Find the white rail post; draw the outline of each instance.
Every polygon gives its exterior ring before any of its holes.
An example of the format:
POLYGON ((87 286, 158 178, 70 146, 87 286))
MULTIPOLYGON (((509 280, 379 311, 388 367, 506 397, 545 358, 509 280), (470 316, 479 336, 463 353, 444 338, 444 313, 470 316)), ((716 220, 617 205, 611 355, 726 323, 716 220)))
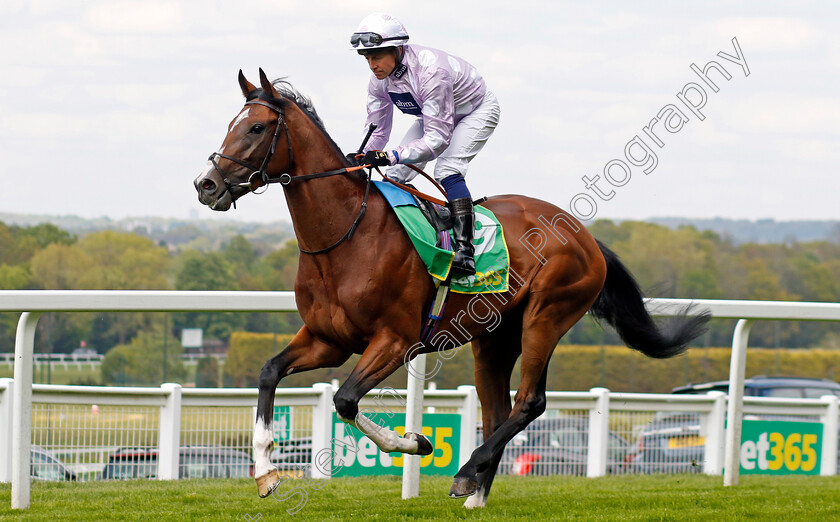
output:
POLYGON ((475 386, 471 385, 460 385, 457 389, 465 393, 464 401, 460 409, 461 421, 460 456, 459 457, 459 468, 463 466, 469 459, 472 453, 477 447, 477 440, 476 429, 478 422, 478 398, 475 386))
POLYGON ((705 437, 705 441, 703 471, 705 475, 720 475, 723 470, 723 460, 725 437, 726 403, 726 394, 720 391, 710 391, 707 395, 714 398, 714 402, 710 412, 702 416, 701 429, 701 436, 705 437))
POLYGON ((4 483, 11 482, 13 469, 12 464, 12 443, 14 434, 13 423, 9 421, 13 416, 14 379, 8 378, 2 378, 0 381, 0 386, 3 390, 0 394, 0 419, 7 419, 0 427, 0 483, 4 483))
POLYGON ((41 312, 23 312, 19 318, 15 341, 15 364, 14 371, 15 391, 13 399, 13 429, 11 509, 30 509, 30 459, 32 432, 32 384, 35 331, 41 312))
POLYGON ((313 388, 318 394, 317 402, 312 411, 312 450, 310 472, 311 478, 331 478, 331 472, 333 463, 331 442, 333 426, 332 421, 334 388, 331 383, 314 383, 313 388), (323 456, 318 455, 330 455, 329 461, 325 461, 323 456))
POLYGON ((840 412, 840 398, 833 395, 828 395, 821 397, 826 403, 826 412, 821 419, 823 427, 822 461, 820 471, 820 475, 827 476, 834 476, 837 472, 838 444, 838 427, 840 412))
POLYGON ((743 414, 743 398, 747 349, 749 335, 754 319, 739 319, 734 332, 730 368, 729 391, 729 405, 727 415, 726 437, 723 486, 738 486, 740 470, 740 452, 743 414))
MULTIPOLYGON (((423 403, 426 368, 426 354, 421 354, 414 357, 408 364, 405 433, 414 432, 422 435, 422 425, 423 403)), ((402 498, 407 499, 419 496, 420 470, 420 462, 421 456, 405 454, 403 459, 402 498)))
POLYGON ((607 453, 609 422, 609 390, 601 387, 589 389, 596 397, 596 402, 590 411, 587 458, 587 477, 598 477, 606 475, 607 465, 607 453))
POLYGON ((161 407, 160 416, 159 448, 158 455, 158 480, 173 480, 178 479, 179 473, 180 443, 180 429, 182 389, 180 384, 174 383, 165 383, 160 386, 166 393, 165 404, 161 407))

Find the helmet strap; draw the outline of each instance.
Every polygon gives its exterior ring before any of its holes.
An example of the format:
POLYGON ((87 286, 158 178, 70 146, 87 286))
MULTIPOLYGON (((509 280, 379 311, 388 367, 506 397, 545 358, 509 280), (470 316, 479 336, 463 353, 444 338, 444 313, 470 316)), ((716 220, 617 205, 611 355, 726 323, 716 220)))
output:
POLYGON ((398 79, 402 77, 406 73, 407 69, 406 65, 401 62, 404 56, 404 49, 402 45, 397 48, 396 61, 396 66, 392 74, 398 79))

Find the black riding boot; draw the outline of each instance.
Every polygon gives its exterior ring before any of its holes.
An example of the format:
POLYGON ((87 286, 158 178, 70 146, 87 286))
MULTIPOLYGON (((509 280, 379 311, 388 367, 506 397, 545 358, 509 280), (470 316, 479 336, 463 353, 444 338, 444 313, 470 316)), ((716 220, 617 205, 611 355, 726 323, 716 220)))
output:
POLYGON ((475 226, 475 215, 471 198, 458 198, 449 202, 449 207, 453 216, 453 238, 455 243, 454 247, 455 253, 452 265, 452 270, 466 275, 472 275, 476 273, 474 257, 474 248, 473 241, 475 226))

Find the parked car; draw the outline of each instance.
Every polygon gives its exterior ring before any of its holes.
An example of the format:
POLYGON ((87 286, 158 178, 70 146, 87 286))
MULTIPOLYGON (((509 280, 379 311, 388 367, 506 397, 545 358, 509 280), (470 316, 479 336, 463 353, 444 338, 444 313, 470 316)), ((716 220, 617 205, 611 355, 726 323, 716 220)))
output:
MULTIPOLYGON (((635 452, 629 457, 631 471, 638 473, 672 473, 701 472, 706 440, 700 435, 700 414, 695 412, 659 412, 641 434, 636 444, 635 452)), ((790 377, 756 376, 745 380, 744 389, 744 396, 766 397, 817 398, 831 394, 840 396, 840 385, 830 380, 790 377)), ((691 384, 672 389, 673 394, 704 394, 710 391, 729 392, 729 381, 716 381, 702 384, 691 384)))
POLYGON ((156 478, 158 469, 156 448, 121 448, 110 455, 108 461, 99 478, 103 480, 124 480, 142 478, 156 478))
MULTIPOLYGON (((585 475, 587 468, 589 417, 560 416, 552 418, 537 418, 507 444, 500 462, 499 472, 517 475, 585 475)), ((608 434, 607 460, 607 472, 611 474, 623 473, 625 469, 625 459, 631 451, 631 444, 611 430, 608 434)))
POLYGON ((47 450, 38 446, 32 446, 30 453, 30 476, 33 480, 56 481, 77 481, 77 475, 66 467, 67 466, 47 450))
POLYGON ((700 435, 700 415, 695 412, 659 412, 640 434, 633 453, 628 456, 629 471, 633 473, 701 473, 706 439, 700 435))
POLYGON ((254 462, 248 453, 230 448, 218 447, 181 447, 180 455, 179 478, 248 478, 254 476, 254 462))
MULTIPOLYGON (((243 451, 217 446, 182 446, 180 450, 179 463, 179 478, 242 478, 253 477, 254 472, 253 461, 249 455, 243 451)), ((157 478, 158 466, 158 448, 122 448, 109 456, 109 460, 100 476, 101 480, 122 480, 144 478, 157 478)))
POLYGON ((312 441, 312 437, 301 437, 283 441, 279 441, 270 456, 271 463, 277 467, 279 471, 288 470, 299 470, 311 462, 312 441))
MULTIPOLYGON (((818 398, 824 395, 836 395, 840 398, 840 384, 827 379, 817 379, 797 377, 777 377, 760 375, 745 380, 744 387, 744 396, 800 398, 818 398)), ((729 388, 729 381, 718 381, 700 384, 691 384, 672 389, 673 394, 702 394, 711 391, 721 391, 728 394, 729 388)))
MULTIPOLYGON (((586 473, 588 430, 589 422, 588 417, 584 418, 566 416, 562 417, 537 419, 507 444, 500 462, 499 473, 523 475, 548 475, 557 474, 582 475, 586 473)), ((298 472, 311 462, 312 437, 302 437, 278 442, 270 457, 272 464, 276 466, 281 473, 293 473, 298 472)), ((623 470, 625 457, 631 452, 631 444, 614 432, 609 432, 608 473, 618 473, 623 470)), ((480 424, 477 428, 477 444, 483 444, 483 431, 480 424)))

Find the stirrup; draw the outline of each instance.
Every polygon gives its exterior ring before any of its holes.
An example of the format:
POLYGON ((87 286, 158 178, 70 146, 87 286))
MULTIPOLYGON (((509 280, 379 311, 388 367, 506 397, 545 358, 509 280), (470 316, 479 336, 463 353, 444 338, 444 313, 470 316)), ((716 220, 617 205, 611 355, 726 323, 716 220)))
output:
POLYGON ((465 275, 474 275, 476 272, 476 267, 474 257, 464 253, 456 251, 453 260, 451 268, 452 271, 465 275))

